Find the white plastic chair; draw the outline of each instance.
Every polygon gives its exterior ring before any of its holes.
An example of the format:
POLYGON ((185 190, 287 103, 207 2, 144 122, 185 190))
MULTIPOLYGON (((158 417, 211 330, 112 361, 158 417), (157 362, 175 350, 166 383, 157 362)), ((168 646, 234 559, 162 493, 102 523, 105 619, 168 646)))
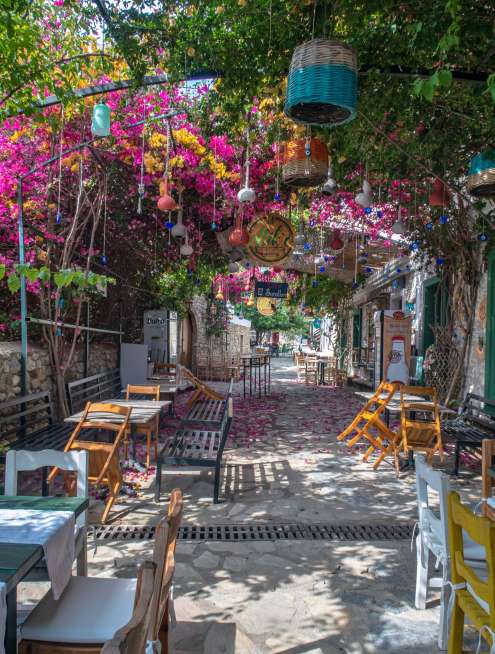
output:
MULTIPOLYGON (((18 473, 24 471, 32 471, 46 467, 56 467, 64 471, 76 473, 77 477, 76 481, 77 497, 88 498, 88 451, 75 451, 63 452, 48 449, 39 451, 16 450, 8 450, 6 458, 5 485, 5 495, 17 496, 18 473)), ((76 523, 77 527, 75 550, 77 560, 77 574, 83 576, 87 576, 87 511, 78 516, 76 523)))
MULTIPOLYGON (((450 489, 448 477, 441 472, 433 469, 427 464, 424 456, 420 454, 415 454, 416 484, 419 519, 418 525, 419 529, 416 539, 417 565, 415 603, 416 609, 425 609, 428 587, 441 588, 441 600, 438 646, 440 650, 446 650, 448 642, 448 604, 450 593, 450 561, 448 527, 448 496, 450 489), (442 565, 442 576, 428 579, 430 551, 436 559, 436 568, 442 565), (430 503, 429 490, 434 492, 438 499, 434 509, 430 503)), ((464 546, 465 558, 480 566, 485 566, 486 555, 484 548, 474 542, 465 533, 464 538, 464 546)))

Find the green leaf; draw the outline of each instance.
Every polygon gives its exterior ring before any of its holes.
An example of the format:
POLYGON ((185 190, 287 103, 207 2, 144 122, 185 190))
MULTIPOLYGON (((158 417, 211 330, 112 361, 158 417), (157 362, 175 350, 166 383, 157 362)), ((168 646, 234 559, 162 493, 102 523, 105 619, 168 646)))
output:
POLYGON ((45 266, 44 266, 40 269, 39 274, 39 276, 40 280, 44 282, 48 282, 50 278, 50 273, 49 269, 45 266))
POLYGON ((13 294, 19 291, 21 284, 19 276, 15 273, 13 273, 8 277, 7 281, 7 285, 11 293, 13 294))
POLYGON ((6 270, 6 268, 5 264, 0 264, 0 280, 4 278, 6 270))
POLYGON ((432 102, 434 95, 435 90, 435 86, 434 81, 431 78, 423 81, 421 89, 421 94, 427 101, 432 102))
POLYGON ((32 282, 36 281, 39 277, 39 271, 35 268, 27 267, 27 268, 24 273, 27 279, 31 282, 32 282))
POLYGON ((453 79, 452 72, 447 69, 441 69, 436 72, 438 81, 440 86, 444 88, 448 88, 452 85, 453 79))

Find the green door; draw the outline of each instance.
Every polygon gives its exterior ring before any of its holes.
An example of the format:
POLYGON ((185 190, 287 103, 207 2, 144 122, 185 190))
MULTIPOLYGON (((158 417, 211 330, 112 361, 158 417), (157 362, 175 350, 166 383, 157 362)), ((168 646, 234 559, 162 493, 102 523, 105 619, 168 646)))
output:
POLYGON ((353 336, 352 340, 353 354, 353 362, 359 363, 361 358, 362 327, 362 308, 361 308, 354 312, 353 319, 353 336))
POLYGON ((439 286, 440 282, 438 277, 434 277, 424 282, 424 297, 423 320, 423 341, 422 354, 425 355, 427 348, 435 342, 435 338, 432 326, 439 325, 445 325, 448 318, 448 295, 446 289, 439 286))
POLYGON ((487 309, 486 332, 485 369, 485 387, 484 394, 487 399, 495 399, 495 249, 488 254, 488 271, 487 294, 487 309))

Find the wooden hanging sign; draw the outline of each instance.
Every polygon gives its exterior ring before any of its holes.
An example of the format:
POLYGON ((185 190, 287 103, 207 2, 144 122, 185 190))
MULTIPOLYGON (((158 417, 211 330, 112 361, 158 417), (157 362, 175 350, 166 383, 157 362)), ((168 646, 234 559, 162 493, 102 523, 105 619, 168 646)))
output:
POLYGON ((246 247, 249 258, 259 265, 269 266, 280 263, 288 259, 292 253, 294 246, 294 231, 290 222, 283 217, 277 214, 269 214, 258 218, 251 222, 248 226, 249 241, 246 247))

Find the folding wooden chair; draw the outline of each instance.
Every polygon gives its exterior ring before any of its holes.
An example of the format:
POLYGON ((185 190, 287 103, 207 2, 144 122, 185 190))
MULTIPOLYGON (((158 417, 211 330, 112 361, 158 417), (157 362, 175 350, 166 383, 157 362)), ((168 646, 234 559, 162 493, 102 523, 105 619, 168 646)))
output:
POLYGON ((382 419, 388 404, 397 390, 397 384, 383 381, 372 396, 347 428, 336 437, 339 442, 351 436, 346 444, 351 448, 364 438, 371 444, 363 457, 363 461, 367 461, 374 451, 378 450, 380 453, 373 466, 375 470, 389 453, 394 455, 396 471, 399 472, 398 449, 398 434, 391 430, 382 419), (372 429, 378 434, 373 434, 372 429))
POLYGON ((182 375, 192 383, 195 389, 191 397, 186 404, 186 408, 189 409, 195 401, 202 399, 207 399, 224 400, 225 397, 194 376, 192 372, 188 368, 182 367, 181 370, 182 375))
MULTIPOLYGON (((146 436, 146 467, 149 468, 150 462, 152 443, 153 431, 155 435, 154 446, 155 462, 158 455, 158 449, 159 427, 160 416, 158 413, 153 422, 150 422, 134 425, 135 435, 142 434, 146 436)), ((130 400, 132 396, 144 396, 149 397, 153 400, 160 401, 160 386, 141 386, 128 384, 126 391, 126 399, 130 400)), ((126 434, 124 446, 124 456, 126 460, 128 456, 128 447, 131 428, 129 428, 126 434)))
POLYGON ((442 441, 439 406, 436 390, 432 387, 406 386, 401 386, 400 391, 401 410, 400 429, 400 449, 407 453, 411 451, 425 454, 427 462, 431 463, 434 454, 439 452, 443 461, 444 454, 442 441), (409 394, 426 398, 430 401, 408 401, 404 398, 409 394), (422 414, 419 418, 416 414, 422 414))
POLYGON ((303 353, 297 353, 293 356, 295 356, 295 361, 297 373, 297 379, 298 381, 302 381, 304 377, 305 367, 305 358, 303 353))
POLYGON ((455 594, 450 622, 448 654, 462 654, 465 617, 479 631, 479 640, 477 652, 481 652, 481 639, 485 639, 493 651, 495 647, 495 523, 487 518, 474 515, 468 508, 461 503, 459 494, 452 491, 449 495, 449 514, 448 518, 450 547, 451 575, 452 587, 455 594), (467 558, 463 541, 465 532, 474 541, 484 548, 486 557, 486 566, 476 568, 467 558))
MULTIPOLYGON (((96 486, 103 484, 108 485, 109 491, 101 521, 105 523, 112 506, 119 494, 123 481, 119 457, 119 447, 123 442, 129 427, 129 419, 131 412, 131 407, 125 407, 109 404, 88 402, 80 421, 76 427, 63 451, 78 450, 84 450, 89 452, 89 467, 88 480, 96 486), (79 438, 83 429, 111 431, 115 433, 114 442, 110 443, 87 441, 79 438), (113 416, 116 418, 116 422, 107 421, 113 416)), ((54 475, 57 471, 53 471, 50 475, 54 475)))

